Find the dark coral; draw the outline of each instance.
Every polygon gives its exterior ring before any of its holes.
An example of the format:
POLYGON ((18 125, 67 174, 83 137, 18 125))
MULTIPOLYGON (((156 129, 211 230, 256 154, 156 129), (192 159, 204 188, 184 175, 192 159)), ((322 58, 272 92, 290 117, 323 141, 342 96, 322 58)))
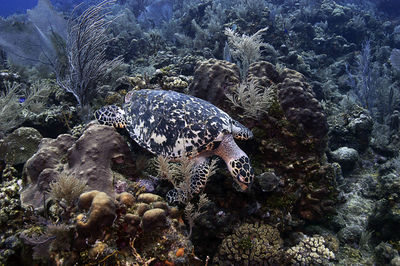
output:
POLYGON ((322 107, 316 98, 311 87, 307 82, 303 75, 296 71, 288 69, 284 69, 281 75, 282 82, 277 86, 278 96, 281 106, 285 113, 286 118, 292 123, 296 124, 301 130, 317 139, 323 140, 325 138, 328 131, 328 126, 324 112, 322 107))
POLYGON ((207 100, 225 111, 230 110, 230 105, 227 101, 225 94, 229 92, 240 82, 239 75, 239 68, 235 64, 222 60, 211 59, 199 62, 195 70, 193 81, 189 86, 189 93, 194 96, 207 100))
POLYGON ((344 146, 355 149, 361 152, 365 151, 369 146, 370 141, 373 128, 373 120, 366 110, 360 107, 356 106, 349 106, 348 108, 344 109, 339 113, 335 113, 328 117, 328 121, 330 129, 329 134, 329 146, 331 150, 335 150, 339 148, 344 146))

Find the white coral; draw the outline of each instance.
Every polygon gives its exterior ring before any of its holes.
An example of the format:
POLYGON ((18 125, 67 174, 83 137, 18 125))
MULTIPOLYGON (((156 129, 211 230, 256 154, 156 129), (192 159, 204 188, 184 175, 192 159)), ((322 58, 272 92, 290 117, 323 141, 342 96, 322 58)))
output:
POLYGON ((336 259, 334 253, 328 249, 325 245, 325 239, 321 236, 315 235, 312 237, 306 236, 295 246, 290 248, 286 251, 286 255, 291 258, 291 262, 295 265, 299 265, 320 264, 329 260, 336 259))

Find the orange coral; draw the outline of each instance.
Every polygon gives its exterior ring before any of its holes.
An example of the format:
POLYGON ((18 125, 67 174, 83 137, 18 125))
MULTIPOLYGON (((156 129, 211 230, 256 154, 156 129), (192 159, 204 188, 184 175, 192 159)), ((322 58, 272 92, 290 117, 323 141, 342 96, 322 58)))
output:
POLYGON ((174 263, 167 260, 165 260, 164 263, 166 266, 174 266, 174 263))
POLYGON ((184 254, 184 250, 186 249, 183 248, 179 248, 176 253, 177 258, 178 257, 182 257, 184 254))

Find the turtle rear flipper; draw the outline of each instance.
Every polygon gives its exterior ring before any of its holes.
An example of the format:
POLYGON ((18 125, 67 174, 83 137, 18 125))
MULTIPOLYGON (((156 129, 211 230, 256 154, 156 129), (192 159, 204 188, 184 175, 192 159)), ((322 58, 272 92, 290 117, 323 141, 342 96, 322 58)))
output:
POLYGON ((109 105, 111 106, 105 106, 101 108, 94 113, 94 115, 97 121, 101 124, 103 124, 116 127, 117 128, 125 128, 126 126, 125 111, 120 108, 119 107, 114 105, 109 105))

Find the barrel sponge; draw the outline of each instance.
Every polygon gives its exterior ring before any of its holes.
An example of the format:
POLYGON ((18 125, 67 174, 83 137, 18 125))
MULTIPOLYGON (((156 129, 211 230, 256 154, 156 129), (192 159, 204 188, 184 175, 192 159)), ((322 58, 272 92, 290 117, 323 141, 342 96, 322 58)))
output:
POLYGON ((78 215, 77 220, 77 229, 79 234, 86 236, 94 236, 101 232, 101 230, 112 225, 114 220, 116 216, 116 208, 113 199, 105 193, 95 190, 90 191, 80 195, 79 201, 78 205, 80 209, 85 210, 89 210, 87 217, 83 214, 78 215))

